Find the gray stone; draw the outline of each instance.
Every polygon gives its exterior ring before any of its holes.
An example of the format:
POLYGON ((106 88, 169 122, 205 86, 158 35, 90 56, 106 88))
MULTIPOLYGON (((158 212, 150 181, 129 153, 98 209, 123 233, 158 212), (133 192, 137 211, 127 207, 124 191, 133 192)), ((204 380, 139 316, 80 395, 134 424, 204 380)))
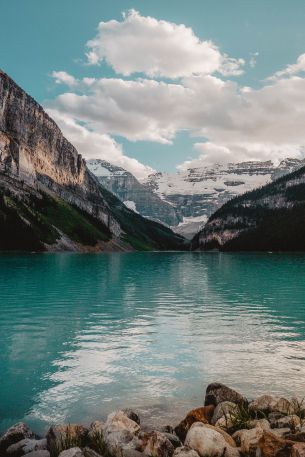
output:
POLYGON ((47 450, 39 450, 31 452, 27 454, 26 453, 26 457, 50 457, 50 452, 47 450))
POLYGON ((79 447, 75 447, 73 448, 72 448, 65 450, 60 453, 58 457, 85 457, 83 452, 82 451, 79 447))
POLYGON ((236 408, 236 403, 234 403, 230 401, 225 401, 218 404, 215 409, 214 412, 211 422, 212 425, 215 425, 219 419, 220 419, 224 416, 230 416, 230 412, 231 414, 236 408))
POLYGON ((190 448, 186 446, 181 446, 183 447, 176 448, 174 452, 174 457, 199 457, 199 455, 195 450, 190 448))
POLYGON ((234 442, 230 436, 228 436, 228 440, 226 440, 225 435, 212 426, 208 426, 200 422, 198 422, 193 424, 187 434, 186 439, 184 444, 188 447, 195 450, 199 455, 201 457, 239 457, 240 455, 238 449, 234 446, 234 442), (232 441, 233 446, 229 444, 230 438, 232 441))
POLYGON ((247 399, 242 395, 233 389, 226 386, 226 385, 219 383, 213 383, 209 384, 206 390, 205 402, 205 406, 212 405, 216 406, 223 402, 228 401, 234 403, 246 403, 247 399))
POLYGON ((27 438, 22 440, 17 443, 13 444, 7 448, 6 452, 8 456, 13 457, 20 457, 31 452, 41 450, 47 450, 47 441, 46 439, 36 440, 27 438))
POLYGON ((28 438, 34 438, 34 435, 30 428, 24 423, 19 422, 11 427, 10 427, 0 439, 0 454, 5 452, 7 448, 13 444, 17 443, 22 440, 28 438))

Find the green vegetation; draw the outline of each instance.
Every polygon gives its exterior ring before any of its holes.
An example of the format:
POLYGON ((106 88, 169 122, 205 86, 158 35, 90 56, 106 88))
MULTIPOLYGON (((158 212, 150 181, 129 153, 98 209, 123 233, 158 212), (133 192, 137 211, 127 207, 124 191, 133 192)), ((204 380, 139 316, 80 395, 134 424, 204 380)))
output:
POLYGON ((84 443, 79 435, 75 433, 73 429, 70 424, 65 427, 65 431, 61 435, 59 439, 53 440, 51 441, 50 448, 50 457, 58 457, 61 452, 68 449, 76 447, 82 447, 84 443))
POLYGON ((93 246, 100 240, 104 241, 111 238, 111 234, 108 228, 99 221, 96 220, 75 207, 68 204, 58 197, 54 198, 42 193, 42 198, 32 197, 27 201, 24 200, 20 201, 11 195, 4 193, 0 195, 0 250, 45 251, 44 243, 51 244, 55 243, 60 237, 59 230, 65 234, 74 241, 86 245, 93 246))

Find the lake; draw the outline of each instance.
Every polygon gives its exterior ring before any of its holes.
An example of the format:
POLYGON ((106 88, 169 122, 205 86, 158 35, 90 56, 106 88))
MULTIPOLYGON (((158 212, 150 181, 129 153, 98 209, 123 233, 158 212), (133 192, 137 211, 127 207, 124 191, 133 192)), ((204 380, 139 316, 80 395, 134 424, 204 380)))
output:
POLYGON ((137 408, 144 421, 149 423, 160 417, 164 424, 175 422, 189 409, 202 405, 207 383, 215 381, 224 382, 251 397, 264 393, 305 396, 305 255, 206 253, 151 253, 67 254, 0 255, 0 431, 22 419, 41 434, 50 423, 71 422, 89 423, 92 419, 101 419, 118 407, 137 408))

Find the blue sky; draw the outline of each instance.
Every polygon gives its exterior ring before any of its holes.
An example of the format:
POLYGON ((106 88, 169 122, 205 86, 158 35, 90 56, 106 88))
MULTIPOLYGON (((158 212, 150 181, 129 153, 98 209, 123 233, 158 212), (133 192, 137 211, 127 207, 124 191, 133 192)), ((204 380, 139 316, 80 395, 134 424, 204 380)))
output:
MULTIPOLYGON (((187 1, 173 0, 141 0, 108 1, 96 0, 54 0, 50 3, 39 0, 2 0, 1 7, 0 49, 1 67, 38 101, 45 105, 66 91, 61 84, 56 84, 51 76, 53 71, 64 71, 78 79, 86 77, 101 78, 120 78, 128 80, 136 80, 139 76, 147 78, 145 74, 118 75, 111 66, 102 62, 98 65, 87 65, 85 57, 86 43, 96 35, 99 21, 122 20, 122 12, 135 8, 143 18, 147 16, 177 24, 184 24, 192 29, 194 34, 202 41, 212 40, 222 53, 237 59, 242 58, 245 62, 243 75, 218 77, 226 81, 236 81, 239 87, 249 86, 254 89, 259 89, 265 84, 264 79, 290 64, 294 64, 299 56, 305 51, 305 3, 301 0, 293 0, 289 2, 283 0, 255 1, 244 0, 220 1, 191 0, 187 1), (258 53, 255 66, 250 66, 249 62, 254 53, 258 53)), ((194 143, 206 142, 206 136, 196 128, 190 136, 188 122, 185 128, 177 128, 170 144, 163 144, 157 141, 148 141, 144 138, 136 141, 131 141, 119 132, 108 132, 122 146, 126 155, 137 159, 142 163, 161 170, 174 170, 176 166, 188 159, 198 157, 198 148, 193 147, 194 143)), ((153 78, 160 81, 168 82, 168 77, 153 78)), ((224 134, 218 144, 224 146, 224 134)), ((297 147, 301 147, 302 143, 298 137, 297 147)), ((267 142, 275 141, 270 137, 267 142)), ((290 138, 287 144, 293 144, 290 138)))

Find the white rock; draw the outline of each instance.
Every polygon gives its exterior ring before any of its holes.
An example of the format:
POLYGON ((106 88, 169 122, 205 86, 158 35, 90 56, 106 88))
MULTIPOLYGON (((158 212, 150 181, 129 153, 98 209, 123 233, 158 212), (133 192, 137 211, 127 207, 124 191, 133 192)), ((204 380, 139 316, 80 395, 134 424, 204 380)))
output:
POLYGON ((203 423, 195 422, 191 427, 186 436, 185 445, 194 450, 198 453, 200 457, 220 457, 224 456, 229 457, 239 457, 239 452, 237 448, 229 445, 222 434, 217 431, 211 427, 206 427, 203 423))

